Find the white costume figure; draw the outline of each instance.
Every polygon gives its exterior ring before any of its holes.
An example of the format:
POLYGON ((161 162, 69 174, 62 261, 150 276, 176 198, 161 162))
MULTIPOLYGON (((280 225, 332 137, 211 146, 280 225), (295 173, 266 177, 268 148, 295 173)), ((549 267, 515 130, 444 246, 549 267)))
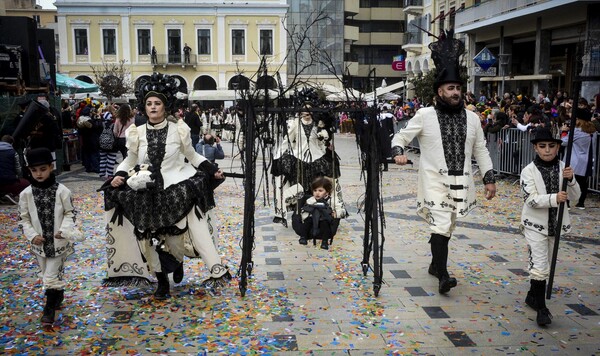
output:
POLYGON ((215 111, 214 110, 211 114, 210 119, 211 123, 210 124, 210 131, 213 136, 221 136, 222 130, 222 118, 221 114, 215 111))
POLYGON ((474 156, 482 174, 487 199, 493 199, 496 191, 492 162, 487 149, 484 135, 478 115, 465 109, 462 97, 459 58, 464 52, 464 43, 453 38, 453 32, 449 31, 440 36, 438 40, 429 44, 436 67, 434 89, 436 93, 435 106, 419 109, 414 117, 410 120, 405 128, 396 133, 392 141, 392 156, 397 164, 403 165, 408 162, 403 150, 414 138, 418 138, 421 152, 419 163, 419 173, 417 199, 417 214, 428 222, 433 232, 430 239, 432 256, 429 273, 439 279, 439 293, 444 294, 457 285, 457 280, 449 275, 447 270, 448 242, 455 228, 457 217, 465 217, 476 205, 476 193, 471 161, 474 156))
MULTIPOLYGON (((396 133, 392 141, 392 147, 406 147, 417 136, 421 150, 419 165, 419 173, 417 199, 417 214, 431 224, 435 223, 432 219, 431 210, 443 211, 454 213, 460 217, 466 216, 476 205, 476 192, 471 163, 471 159, 474 155, 481 172, 487 172, 493 169, 479 117, 471 111, 466 110, 466 139, 464 143, 464 170, 461 175, 449 175, 449 170, 445 158, 441 132, 445 129, 440 126, 434 106, 418 110, 405 128, 396 133), (464 188, 458 189, 450 188, 459 186, 464 188)), ((432 229, 437 233, 445 235, 451 234, 455 227, 453 223, 450 230, 441 230, 432 225, 432 229)))
MULTIPOLYGON (((553 236, 548 236, 549 232, 549 218, 550 208, 557 208, 559 205, 556 199, 556 193, 548 193, 546 190, 544 180, 540 171, 533 161, 525 167, 521 172, 520 179, 525 202, 523 206, 521 217, 521 228, 529 243, 532 253, 546 251, 545 256, 548 257, 549 251, 552 251, 553 241, 553 236), (532 242, 543 240, 543 246, 532 242)), ((548 278, 549 270, 549 261, 541 259, 537 265, 529 271, 533 279, 544 280, 548 278)), ((580 195, 580 188, 575 179, 567 184, 567 193, 569 201, 577 201, 580 195)), ((562 234, 571 232, 571 222, 568 209, 564 209, 562 220, 561 233, 562 234)), ((564 162, 560 162, 558 187, 561 187, 563 179, 562 173, 565 167, 564 162)))
POLYGON ((202 133, 203 135, 209 132, 209 124, 206 113, 203 110, 200 118, 202 123, 202 133))
POLYGON ((19 204, 20 226, 40 267, 43 286, 46 296, 46 303, 41 321, 44 325, 50 325, 54 322, 55 310, 59 308, 64 298, 64 291, 66 284, 63 278, 64 274, 64 263, 67 257, 74 252, 72 241, 83 241, 83 234, 75 225, 75 209, 72 203, 70 190, 56 181, 52 169, 53 158, 51 152, 46 148, 38 148, 27 151, 26 160, 32 175, 32 184, 26 188, 20 193, 19 204))
MULTIPOLYGON (((339 164, 334 152, 328 147, 332 134, 323 126, 323 122, 314 120, 310 113, 302 113, 300 117, 291 118, 287 122, 287 130, 274 153, 274 160, 272 173, 275 177, 275 216, 274 221, 282 223, 287 226, 287 212, 298 210, 297 198, 306 195, 311 195, 310 186, 313 180, 318 176, 334 177, 333 184, 332 198, 335 204, 343 204, 341 187, 338 181, 339 173, 339 164)), ((337 218, 343 218, 348 214, 342 214, 337 218)))
POLYGON ((526 296, 525 303, 537 312, 536 321, 538 325, 543 326, 551 324, 552 316, 545 302, 546 284, 550 274, 551 257, 554 249, 554 239, 562 233, 567 233, 571 231, 571 223, 568 209, 564 209, 560 226, 558 226, 560 204, 579 199, 581 192, 572 167, 565 168, 565 163, 560 161, 558 156, 561 140, 554 137, 548 128, 537 128, 533 133, 533 138, 531 142, 536 153, 534 160, 523 169, 520 176, 521 189, 524 201, 520 227, 528 246, 529 256, 529 270, 531 287, 526 296), (563 179, 567 180, 566 192, 562 191, 563 179))
POLYGON ((231 114, 231 112, 228 112, 224 121, 223 125, 223 129, 222 140, 227 141, 233 141, 235 136, 236 122, 234 115, 231 114))
POLYGON ((231 277, 223 264, 211 237, 212 228, 208 212, 214 205, 212 194, 215 183, 211 176, 218 180, 223 179, 222 172, 195 151, 191 144, 190 130, 183 120, 171 122, 165 118, 166 96, 158 92, 150 91, 144 97, 145 108, 149 122, 138 127, 130 126, 126 132, 128 156, 118 167, 115 178, 110 182, 110 187, 119 189, 106 189, 105 196, 108 223, 109 267, 107 284, 124 284, 143 278, 148 278, 151 272, 155 273, 159 283, 158 288, 154 295, 158 299, 166 299, 169 294, 169 283, 167 273, 174 272, 173 280, 180 282, 183 277, 183 260, 184 254, 190 257, 201 257, 211 273, 210 283, 219 283, 231 277), (124 177, 130 169, 145 164, 149 165, 153 171, 154 184, 145 189, 137 190, 122 188, 126 183, 124 177))

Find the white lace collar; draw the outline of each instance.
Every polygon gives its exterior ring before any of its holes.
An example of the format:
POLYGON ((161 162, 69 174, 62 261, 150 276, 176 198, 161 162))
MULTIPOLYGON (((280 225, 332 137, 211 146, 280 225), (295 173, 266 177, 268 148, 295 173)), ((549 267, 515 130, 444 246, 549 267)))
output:
POLYGON ((148 120, 146 127, 147 125, 147 129, 152 130, 157 130, 165 128, 168 124, 168 120, 165 118, 163 121, 157 124, 151 124, 148 120))

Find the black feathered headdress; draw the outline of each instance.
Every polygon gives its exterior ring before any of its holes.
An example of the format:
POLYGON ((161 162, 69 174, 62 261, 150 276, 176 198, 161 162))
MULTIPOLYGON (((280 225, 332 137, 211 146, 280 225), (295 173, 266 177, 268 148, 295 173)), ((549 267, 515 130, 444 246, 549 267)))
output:
POLYGON ((429 47, 431 51, 431 56, 436 68, 436 73, 434 85, 434 91, 442 84, 449 83, 457 83, 464 84, 460 76, 460 57, 465 51, 465 46, 463 42, 454 38, 454 30, 448 30, 439 36, 438 41, 430 43, 429 47))
POLYGON ((148 94, 152 92, 156 92, 160 98, 165 104, 167 113, 171 113, 174 108, 174 105, 177 99, 176 95, 179 90, 177 83, 174 78, 169 75, 155 72, 151 75, 149 80, 141 80, 135 93, 138 103, 138 110, 143 113, 145 113, 145 101, 148 94))

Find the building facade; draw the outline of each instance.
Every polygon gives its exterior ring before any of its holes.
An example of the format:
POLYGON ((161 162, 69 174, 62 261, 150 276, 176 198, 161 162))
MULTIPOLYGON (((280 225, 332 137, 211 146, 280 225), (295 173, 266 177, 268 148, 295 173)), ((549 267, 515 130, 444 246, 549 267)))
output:
POLYGON ((344 24, 344 9, 346 1, 332 0, 288 0, 289 8, 286 22, 288 46, 288 75, 290 79, 297 78, 315 83, 332 84, 339 82, 338 77, 341 78, 343 72, 345 31, 344 24))
MULTIPOLYGON (((580 91, 583 98, 590 99, 600 91, 600 8, 600 1, 560 0, 517 0, 513 1, 489 0, 475 6, 467 7, 456 14, 456 31, 468 35, 469 49, 468 56, 473 57, 482 49, 486 47, 499 59, 496 65, 496 75, 482 76, 473 76, 472 87, 475 90, 483 89, 489 93, 514 92, 535 95, 541 90, 549 92, 558 90, 567 91, 570 95, 580 91)), ((471 74, 477 69, 474 64, 470 64, 471 74)))
MULTIPOLYGON (((286 72, 286 38, 283 24, 288 7, 285 0, 252 0, 220 2, 200 2, 193 0, 160 1, 156 0, 131 0, 126 2, 110 1, 99 2, 92 0, 57 0, 55 4, 58 12, 58 31, 60 39, 60 72, 88 82, 95 82, 91 66, 100 66, 104 63, 117 63, 124 60, 130 71, 134 83, 156 71, 174 76, 179 83, 181 93, 200 91, 194 99, 203 100, 202 91, 213 100, 222 100, 217 93, 264 84, 271 88, 279 84, 275 76, 261 77, 257 74, 261 61, 265 59, 269 73, 286 72)), ((286 76, 282 74, 281 79, 285 86, 286 76)))
POLYGON ((359 13, 354 16, 347 22, 358 28, 358 40, 351 44, 350 59, 357 62, 357 70, 352 79, 354 88, 366 91, 371 91, 383 84, 388 85, 403 81, 406 76, 406 72, 392 66, 395 57, 406 56, 406 52, 401 48, 406 42, 406 18, 403 8, 403 0, 359 0, 359 13))

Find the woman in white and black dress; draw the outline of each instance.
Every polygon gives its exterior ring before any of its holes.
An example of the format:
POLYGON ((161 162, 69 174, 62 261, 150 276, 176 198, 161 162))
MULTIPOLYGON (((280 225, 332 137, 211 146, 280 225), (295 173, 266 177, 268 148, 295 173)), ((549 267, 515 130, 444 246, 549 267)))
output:
POLYGON ((156 300, 169 298, 170 286, 167 274, 173 271, 173 280, 177 283, 183 279, 183 256, 202 258, 211 275, 203 285, 220 285, 232 278, 228 269, 223 265, 212 238, 213 228, 208 217, 209 211, 214 205, 213 189, 224 180, 223 173, 192 148, 190 130, 183 120, 172 121, 167 119, 168 110, 174 100, 173 78, 154 72, 149 83, 143 83, 137 93, 143 103, 148 122, 140 126, 131 125, 126 132, 127 157, 118 167, 109 187, 105 187, 105 206, 108 222, 108 276, 105 285, 125 285, 149 279, 154 273, 158 281, 158 287, 154 294, 156 300), (139 189, 127 175, 139 170, 144 164, 149 166, 151 182, 145 189, 139 189))

